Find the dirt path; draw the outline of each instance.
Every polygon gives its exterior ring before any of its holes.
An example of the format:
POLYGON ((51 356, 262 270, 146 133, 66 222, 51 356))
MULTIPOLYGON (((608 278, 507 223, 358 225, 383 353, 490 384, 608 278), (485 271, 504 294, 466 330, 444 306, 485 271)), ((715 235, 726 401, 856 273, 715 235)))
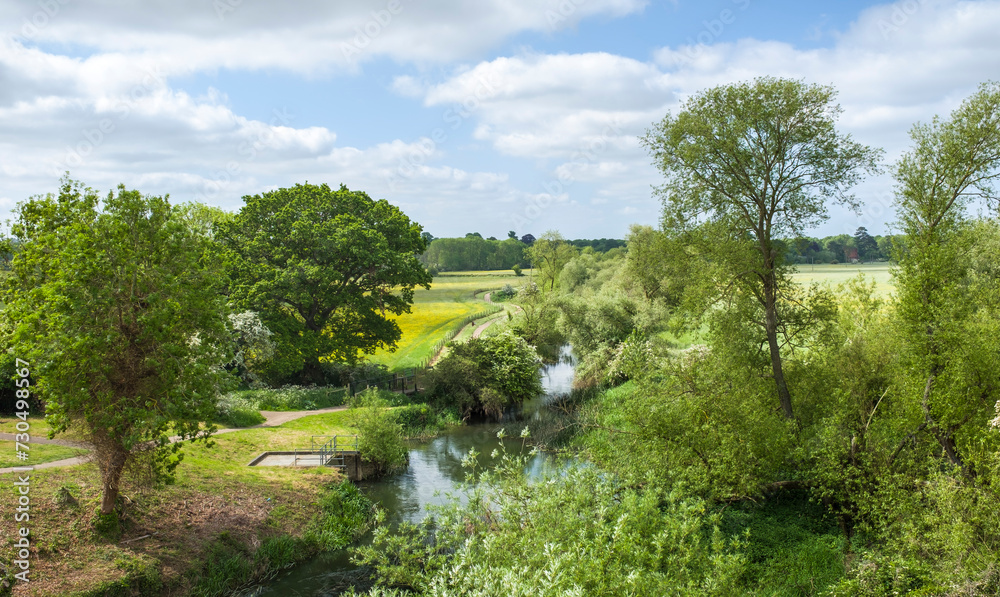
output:
MULTIPOLYGON (((244 428, 225 428, 217 430, 214 435, 252 429, 274 427, 303 417, 347 410, 348 406, 338 406, 323 409, 300 411, 259 411, 266 418, 265 422, 255 426, 244 428)), ((86 462, 90 459, 90 454, 38 464, 30 465, 34 470, 77 465, 86 462)), ((90 449, 90 445, 85 442, 39 438, 30 440, 32 443, 51 444, 84 449, 90 449)), ((0 440, 15 440, 14 434, 0 433, 0 440)), ((0 468, 0 474, 13 473, 17 467, 0 468)), ((177 441, 179 437, 171 437, 171 441, 177 441)))
MULTIPOLYGON (((501 311, 494 316, 487 320, 475 329, 472 334, 472 338, 479 338, 488 328, 499 320, 506 311, 501 311)), ((488 304, 493 304, 491 300, 491 293, 487 293, 484 295, 484 299, 488 304)))

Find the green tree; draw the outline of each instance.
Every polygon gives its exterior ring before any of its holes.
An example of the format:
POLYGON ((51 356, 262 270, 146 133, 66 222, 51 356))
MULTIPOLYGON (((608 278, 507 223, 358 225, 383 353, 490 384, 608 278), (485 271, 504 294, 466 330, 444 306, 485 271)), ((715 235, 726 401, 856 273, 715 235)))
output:
POLYGON ((448 355, 436 365, 430 383, 430 392, 438 401, 458 408, 464 416, 474 413, 482 413, 499 419, 505 406, 519 404, 540 395, 542 391, 537 353, 525 340, 508 330, 496 336, 473 338, 463 343, 452 344, 448 355))
POLYGON ((204 257, 207 240, 184 221, 164 197, 145 196, 121 186, 101 203, 94 191, 64 177, 59 196, 34 197, 18 205, 11 234, 21 244, 5 287, 6 315, 17 325, 12 338, 19 358, 29 361, 39 394, 44 397, 53 434, 71 427, 84 431, 95 448, 102 484, 101 514, 112 514, 125 468, 140 462, 151 465, 154 472, 169 473, 179 460, 178 443, 170 444, 167 433, 186 439, 208 437, 214 426, 199 431, 199 424, 213 420, 217 390, 223 378, 222 364, 230 360, 225 304, 218 287, 219 274, 204 257))
POLYGON ((910 132, 914 147, 896 163, 898 221, 906 237, 906 250, 897 256, 899 266, 895 273, 899 299, 899 311, 912 352, 913 370, 919 372, 911 391, 918 393, 924 420, 921 427, 934 435, 948 459, 970 473, 956 436, 968 421, 980 422, 994 402, 998 386, 995 318, 981 314, 968 283, 970 237, 965 212, 971 201, 998 199, 994 184, 1000 173, 1000 83, 984 84, 944 121, 936 118, 929 124, 916 124, 910 132))
POLYGON ((337 190, 307 183, 244 198, 247 204, 231 220, 220 222, 215 230, 230 274, 230 299, 238 308, 256 311, 273 334, 278 347, 272 366, 276 377, 300 376, 306 382, 323 383, 321 362, 356 362, 360 353, 372 353, 379 347, 394 348, 402 333, 391 316, 409 312, 415 286, 428 288, 432 278, 416 257, 428 247, 419 226, 386 200, 375 201, 365 193, 342 186, 337 190))
POLYGON ((548 283, 549 290, 553 290, 558 280, 563 267, 577 254, 576 248, 571 245, 556 231, 550 230, 545 233, 533 243, 528 252, 534 268, 538 269, 542 288, 548 283))
POLYGON ((376 390, 368 390, 358 398, 358 406, 352 410, 352 423, 358 430, 358 449, 363 458, 374 466, 376 476, 382 476, 404 466, 407 461, 407 450, 404 440, 404 431, 386 401, 380 398, 376 390))
POLYGON ((859 258, 862 260, 868 260, 876 258, 879 252, 878 244, 875 238, 870 235, 865 227, 859 227, 854 234, 855 245, 858 251, 859 258))
POLYGON ((663 200, 665 227, 679 231, 689 229, 702 219, 712 222, 716 232, 722 234, 715 256, 727 270, 728 279, 720 285, 752 297, 760 307, 763 316, 753 321, 763 332, 778 397, 785 416, 793 419, 792 399, 784 375, 779 337, 783 324, 780 302, 786 281, 786 267, 774 242, 778 237, 793 237, 827 217, 827 199, 857 208, 857 201, 846 191, 861 179, 865 171, 876 171, 880 153, 837 132, 834 121, 841 110, 834 102, 835 91, 830 87, 774 78, 761 78, 754 81, 721 86, 699 92, 685 102, 677 116, 669 114, 642 138, 667 181, 658 191, 663 200))

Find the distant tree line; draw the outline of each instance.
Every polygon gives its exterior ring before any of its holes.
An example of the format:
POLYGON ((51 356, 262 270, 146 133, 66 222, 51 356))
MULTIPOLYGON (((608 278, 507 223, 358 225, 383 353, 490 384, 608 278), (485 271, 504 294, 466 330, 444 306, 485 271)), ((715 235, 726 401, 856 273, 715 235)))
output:
MULTIPOLYGON (((500 270, 531 267, 533 261, 527 250, 535 244, 536 238, 529 233, 520 237, 513 231, 509 231, 506 239, 500 240, 495 237, 483 238, 479 232, 472 232, 461 238, 436 238, 425 232, 423 236, 430 243, 427 250, 419 258, 426 267, 441 271, 500 270)), ((579 250, 590 247, 596 252, 603 253, 626 245, 625 240, 601 238, 602 239, 580 239, 563 241, 579 250)))
POLYGON ((784 250, 787 263, 842 263, 884 261, 892 259, 894 248, 899 245, 904 237, 900 235, 870 235, 865 227, 859 227, 853 235, 843 234, 820 238, 810 237, 800 237, 775 241, 784 250))

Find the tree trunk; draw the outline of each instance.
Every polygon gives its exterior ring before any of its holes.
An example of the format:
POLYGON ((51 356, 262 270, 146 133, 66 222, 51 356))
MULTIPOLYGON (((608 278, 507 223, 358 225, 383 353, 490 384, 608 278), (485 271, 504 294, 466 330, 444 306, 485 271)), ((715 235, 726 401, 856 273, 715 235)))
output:
POLYGON ((765 277, 764 283, 765 313, 765 327, 771 362, 772 370, 780 403, 784 414, 789 419, 794 419, 791 397, 783 373, 783 368, 777 336, 778 320, 776 302, 776 282, 772 268, 765 277))
POLYGON ((105 515, 110 514, 114 511, 120 487, 120 482, 128 454, 123 448, 117 446, 108 450, 103 454, 98 454, 99 461, 102 477, 102 493, 100 509, 101 513, 105 515))

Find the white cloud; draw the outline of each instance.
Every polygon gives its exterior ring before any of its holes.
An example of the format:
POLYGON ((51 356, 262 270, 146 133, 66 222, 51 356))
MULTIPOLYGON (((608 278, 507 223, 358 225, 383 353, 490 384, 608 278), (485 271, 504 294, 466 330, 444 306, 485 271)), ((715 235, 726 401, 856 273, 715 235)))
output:
POLYGON ((580 20, 596 15, 619 16, 643 10, 644 0, 568 0, 544 2, 533 0, 481 0, 474 3, 439 0, 372 0, 334 3, 324 0, 299 0, 277 3, 236 0, 181 0, 154 3, 131 3, 118 0, 93 0, 85 3, 68 0, 50 0, 37 4, 0 3, 0 20, 25 41, 66 44, 101 54, 143 55, 175 74, 217 68, 255 69, 276 68, 311 74, 355 68, 358 63, 384 56, 402 62, 449 62, 480 54, 510 36, 525 31, 548 32, 575 26, 580 20))
MULTIPOLYGON (((909 145, 908 132, 913 123, 948 113, 981 82, 997 75, 996 65, 1000 63, 1000 1, 954 2, 939 0, 904 0, 865 10, 847 30, 836 35, 832 47, 802 50, 783 42, 749 39, 710 45, 661 47, 648 63, 606 53, 505 56, 464 69, 425 92, 425 104, 475 104, 476 138, 488 141, 502 154, 537 160, 552 180, 595 183, 597 196, 614 196, 618 200, 649 201, 649 188, 660 179, 635 139, 688 96, 708 87, 765 75, 803 79, 808 83, 833 84, 844 111, 839 125, 863 143, 886 149, 889 159, 894 159, 909 145)), ((866 184, 858 194, 885 197, 891 184, 886 176, 866 184)), ((576 185, 570 193, 589 193, 590 186, 576 185)), ((879 203, 883 220, 892 217, 879 203)))
MULTIPOLYGON (((603 227, 602 205, 653 224, 658 206, 649 193, 660 177, 636 138, 683 99, 704 88, 763 75, 793 77, 837 87, 844 110, 840 125, 862 142, 886 148, 892 158, 908 145, 907 131, 914 122, 949 112, 1000 64, 1000 1, 905 0, 864 10, 845 31, 831 33, 831 47, 803 50, 784 42, 750 39, 700 46, 671 45, 642 60, 604 52, 543 54, 530 51, 476 62, 485 52, 516 33, 574 28, 585 17, 636 13, 644 7, 640 0, 490 0, 474 3, 402 0, 393 14, 389 0, 350 3, 299 1, 280 5, 240 0, 187 0, 150 6, 106 0, 84 3, 48 0, 59 9, 48 15, 39 4, 0 2, 0 21, 20 38, 0 37, 0 168, 5 182, 0 208, 54 186, 56 173, 69 168, 74 176, 104 190, 122 182, 151 193, 171 193, 175 199, 201 198, 234 209, 242 195, 303 181, 345 183, 412 208, 414 218, 439 230, 453 222, 495 232, 518 218, 534 230, 571 224, 603 227), (470 120, 467 130, 475 141, 524 165, 489 172, 463 168, 429 140, 374 139, 362 147, 343 146, 330 128, 296 126, 293 114, 252 120, 234 110, 224 91, 211 89, 194 96, 170 86, 177 77, 225 69, 289 71, 311 77, 357 70, 378 57, 408 64, 442 63, 450 74, 436 79, 433 67, 392 79, 391 91, 442 110, 445 126, 470 120)), ((861 187, 871 196, 885 197, 890 185, 885 177, 861 187)))

